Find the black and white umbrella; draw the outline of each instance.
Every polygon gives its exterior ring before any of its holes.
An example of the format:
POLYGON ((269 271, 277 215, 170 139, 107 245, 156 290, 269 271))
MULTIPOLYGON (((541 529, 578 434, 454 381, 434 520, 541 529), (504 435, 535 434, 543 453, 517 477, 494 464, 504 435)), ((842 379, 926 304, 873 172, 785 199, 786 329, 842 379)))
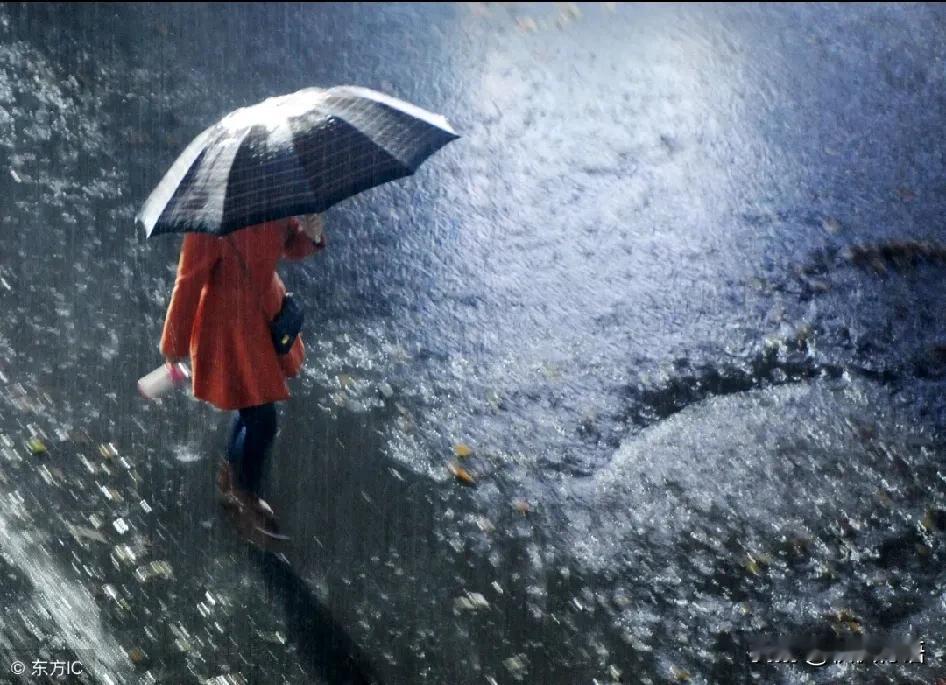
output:
POLYGON ((243 227, 290 216, 321 212, 340 201, 385 182, 413 174, 423 161, 440 148, 458 137, 444 117, 389 96, 365 88, 342 86, 328 89, 310 88, 234 111, 196 137, 175 162, 135 217, 144 227, 147 236, 175 232, 202 232, 222 236, 243 227))

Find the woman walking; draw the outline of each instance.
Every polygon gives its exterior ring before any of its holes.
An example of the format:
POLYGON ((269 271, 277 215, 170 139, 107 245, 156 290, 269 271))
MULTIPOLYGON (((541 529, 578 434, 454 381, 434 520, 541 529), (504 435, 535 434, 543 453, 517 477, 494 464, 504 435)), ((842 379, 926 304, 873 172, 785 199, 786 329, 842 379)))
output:
POLYGON ((268 324, 280 311, 286 290, 275 268, 281 258, 302 259, 324 248, 325 241, 319 214, 273 221, 242 229, 223 237, 189 232, 184 238, 177 275, 160 342, 161 352, 169 362, 191 360, 194 396, 224 411, 236 411, 227 447, 227 457, 221 465, 217 480, 224 503, 265 533, 275 534, 279 531, 271 507, 259 497, 264 464, 278 429, 275 403, 289 398, 287 379, 299 374, 305 353, 300 336, 285 355, 277 354, 268 324))

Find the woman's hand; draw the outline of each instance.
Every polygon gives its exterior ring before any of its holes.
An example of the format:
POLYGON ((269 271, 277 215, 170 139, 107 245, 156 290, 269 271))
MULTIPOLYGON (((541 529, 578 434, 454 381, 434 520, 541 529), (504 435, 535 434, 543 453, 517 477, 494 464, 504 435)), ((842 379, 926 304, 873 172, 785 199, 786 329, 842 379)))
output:
POLYGON ((165 359, 167 364, 173 364, 186 363, 190 360, 186 357, 165 356, 165 359))
POLYGON ((324 242, 324 224, 320 214, 310 214, 299 217, 300 223, 303 233, 318 246, 324 242))

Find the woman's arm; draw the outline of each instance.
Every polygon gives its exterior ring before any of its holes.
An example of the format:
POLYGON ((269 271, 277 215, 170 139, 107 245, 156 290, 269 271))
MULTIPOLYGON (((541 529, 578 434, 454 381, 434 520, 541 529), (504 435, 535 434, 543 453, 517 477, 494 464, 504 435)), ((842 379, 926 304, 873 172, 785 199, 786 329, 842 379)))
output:
POLYGON ((288 259, 303 259, 319 251, 325 247, 326 242, 320 215, 310 215, 306 218, 305 225, 294 217, 289 220, 289 235, 284 250, 284 256, 288 259))
POLYGON ((208 280, 212 268, 219 258, 219 239, 205 234, 187 233, 183 242, 176 280, 167 313, 159 349, 167 359, 174 360, 188 357, 192 329, 202 290, 208 280))

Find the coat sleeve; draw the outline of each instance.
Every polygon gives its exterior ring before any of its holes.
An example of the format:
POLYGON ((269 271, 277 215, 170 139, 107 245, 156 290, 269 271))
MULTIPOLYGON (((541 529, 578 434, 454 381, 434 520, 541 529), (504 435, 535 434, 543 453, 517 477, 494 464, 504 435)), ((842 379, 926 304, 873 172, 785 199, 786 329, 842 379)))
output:
POLYGON ((288 237, 284 249, 284 257, 288 259, 298 260, 303 259, 320 251, 324 248, 326 243, 324 232, 320 243, 314 243, 304 232, 299 221, 293 217, 288 221, 288 237))
POLYGON ((183 242, 176 280, 167 313, 160 345, 163 356, 184 357, 188 355, 193 324, 203 288, 207 282, 213 267, 220 257, 219 239, 205 234, 187 233, 183 242))

